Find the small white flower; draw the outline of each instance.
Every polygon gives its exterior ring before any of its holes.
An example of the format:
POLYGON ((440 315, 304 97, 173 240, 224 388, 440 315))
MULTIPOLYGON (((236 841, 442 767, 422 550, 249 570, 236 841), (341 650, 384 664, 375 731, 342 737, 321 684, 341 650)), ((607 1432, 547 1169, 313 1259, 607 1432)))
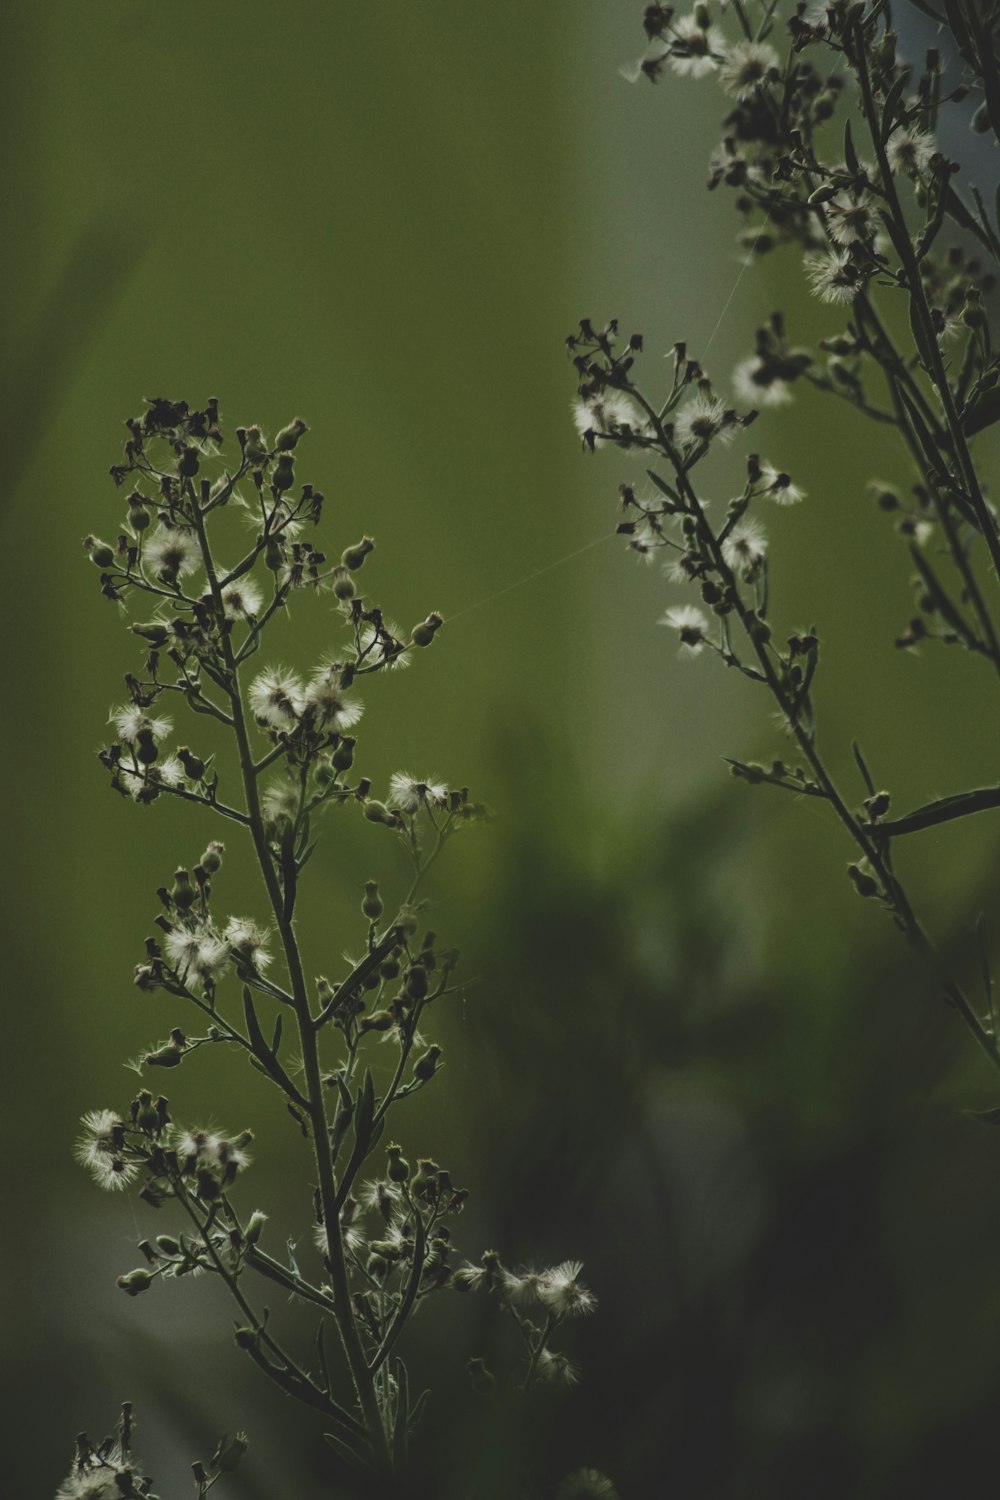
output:
POLYGON ((726 409, 722 401, 703 393, 699 394, 685 403, 675 423, 674 432, 676 441, 680 447, 686 448, 710 442, 715 439, 725 442, 732 438, 734 428, 731 414, 726 409))
POLYGON ((413 813, 422 805, 442 806, 447 799, 448 789, 445 785, 426 780, 420 780, 402 772, 396 772, 391 775, 388 804, 404 812, 413 813))
POLYGON ((766 407, 782 405, 792 400, 789 383, 772 373, 772 368, 760 356, 751 356, 739 364, 733 371, 732 382, 734 391, 739 402, 750 407, 766 407))
POLYGON ((299 809, 300 790, 290 778, 283 776, 271 782, 265 790, 261 800, 262 813, 269 822, 275 823, 283 818, 294 819, 299 809))
POLYGON ((166 786, 171 788, 183 785, 185 778, 183 767, 176 755, 171 755, 155 767, 160 782, 166 786))
POLYGON ((696 656, 705 646, 708 621, 703 611, 694 606, 680 606, 668 609, 659 622, 677 631, 680 638, 682 655, 696 656))
POLYGON ((475 1265, 468 1261, 464 1266, 459 1268, 452 1273, 452 1284, 464 1290, 476 1290, 485 1285, 492 1274, 490 1269, 482 1265, 475 1265))
POLYGON ((540 1288, 543 1279, 542 1274, 535 1271, 527 1270, 516 1274, 504 1269, 501 1275, 501 1283, 503 1294, 510 1303, 520 1308, 536 1305, 541 1301, 540 1288))
POLYGON ((741 41, 726 49, 725 58, 719 73, 719 81, 724 91, 732 97, 741 101, 751 98, 760 86, 766 82, 768 74, 779 70, 779 58, 774 48, 765 43, 750 41, 741 41))
POLYGON ((363 715, 363 705, 357 700, 350 697, 341 687, 339 674, 330 666, 318 668, 304 694, 304 707, 309 712, 317 727, 335 733, 341 733, 354 727, 363 715))
POLYGON ((838 244, 846 247, 856 242, 869 240, 874 226, 871 197, 866 192, 857 197, 842 191, 825 205, 824 212, 830 237, 838 244))
POLYGON ((111 717, 119 739, 130 745, 135 745, 141 737, 151 736, 155 743, 161 741, 171 732, 172 722, 169 718, 151 717, 142 709, 134 705, 128 705, 114 711, 111 717))
POLYGON ((143 550, 143 557, 149 572, 158 577, 166 574, 177 579, 190 575, 201 566, 201 553, 196 535, 190 528, 169 526, 161 523, 146 541, 143 550))
POLYGON ((579 1282, 579 1275, 582 1270, 582 1262, 567 1261, 542 1273, 538 1285, 538 1297, 543 1304, 559 1317, 588 1315, 596 1306, 597 1298, 579 1282))
POLYGON ((249 690, 249 700, 251 708, 260 723, 278 730, 294 728, 303 709, 303 691, 301 683, 295 674, 279 668, 272 668, 259 675, 252 683, 249 690))
POLYGON ((673 71, 680 76, 700 78, 714 71, 725 55, 726 43, 724 35, 718 27, 711 26, 704 30, 693 12, 674 21, 672 29, 675 44, 671 49, 668 61, 673 71))
POLYGON ((935 139, 932 134, 913 128, 898 125, 889 137, 886 146, 886 155, 890 171, 894 174, 904 173, 912 176, 926 170, 937 150, 935 139))
POLYGON ((222 597, 225 615, 229 619, 237 619, 258 618, 262 604, 262 593, 254 580, 249 575, 245 575, 222 588, 222 597))
POLYGON ((827 254, 823 253, 805 256, 804 263, 812 289, 825 303, 838 304, 849 304, 863 287, 864 278, 853 258, 845 252, 827 254))
POLYGON ((387 1220, 393 1208, 401 1200, 401 1191, 398 1185, 388 1180, 366 1180, 359 1193, 359 1201, 363 1209, 369 1212, 377 1211, 387 1220))
POLYGON ((378 669, 385 668, 394 670, 403 669, 410 665, 411 653, 405 650, 406 637, 397 623, 384 620, 380 631, 371 623, 366 623, 359 633, 359 660, 365 667, 378 669))
POLYGON ((121 1117, 112 1110, 91 1111, 81 1119, 84 1133, 77 1142, 74 1153, 77 1161, 92 1173, 99 1186, 109 1190, 121 1190, 134 1180, 139 1170, 138 1163, 124 1159, 124 1129, 121 1117))
POLYGON ((722 549, 723 557, 728 566, 747 580, 751 579, 766 556, 766 536, 761 526, 754 520, 748 519, 734 527, 723 542, 722 549))
POLYGON ((645 431, 646 418, 640 407, 626 393, 610 390, 606 390, 585 398, 577 397, 572 405, 574 423, 581 438, 590 433, 611 438, 627 438, 629 434, 641 435, 645 431))
POLYGON ((761 463, 761 478, 759 483, 762 493, 779 505, 789 505, 801 502, 805 497, 805 492, 792 482, 788 474, 767 463, 761 463))
POLYGON ((203 984, 214 981, 225 969, 229 960, 229 946, 205 925, 192 928, 177 927, 165 937, 163 947, 169 963, 186 984, 203 984))
POLYGON ((563 1354, 543 1348, 539 1354, 536 1367, 539 1378, 549 1384, 571 1386, 577 1384, 579 1377, 578 1369, 563 1354))
POLYGON ((224 932, 224 938, 234 956, 238 957, 258 971, 263 971, 271 963, 271 957, 266 947, 269 933, 252 920, 233 916, 229 919, 224 932))

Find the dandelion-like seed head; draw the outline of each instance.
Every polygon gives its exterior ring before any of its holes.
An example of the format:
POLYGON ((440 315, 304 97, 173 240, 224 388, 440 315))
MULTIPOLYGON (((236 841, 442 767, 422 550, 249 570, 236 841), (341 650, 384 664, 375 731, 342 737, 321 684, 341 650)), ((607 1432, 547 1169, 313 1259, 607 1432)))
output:
POLYGON ((222 596, 225 615, 230 620, 256 619, 260 614, 263 596, 257 584, 248 574, 223 587, 222 596))
POLYGON ((825 205, 824 212, 830 237, 840 246, 847 247, 858 241, 866 242, 870 239, 875 226, 872 214, 872 199, 866 192, 859 195, 841 192, 825 205))
POLYGON ((763 528, 754 519, 747 519, 732 529, 722 544, 723 557, 729 567, 748 581, 753 578, 766 556, 767 540, 763 528))
POLYGON ((264 817, 270 823, 275 824, 284 818, 293 819, 298 811, 299 801, 299 789, 289 777, 283 776, 269 783, 261 798, 261 806, 264 817))
POLYGON ((846 252, 823 253, 806 256, 804 262, 812 291, 824 302, 841 305, 849 304, 863 287, 865 278, 853 258, 846 252))
POLYGON ((193 927, 177 927, 165 936, 163 946, 167 959, 184 983, 201 985, 216 981, 229 962, 229 946, 207 924, 193 927))
POLYGON ((251 709, 260 724, 278 730, 288 730, 294 728, 303 710, 304 696, 301 682, 295 674, 280 668, 271 668, 262 673, 251 683, 248 696, 251 709))
POLYGON ((702 392, 686 402, 675 423, 675 439, 683 449, 707 444, 716 439, 727 441, 733 436, 733 416, 725 407, 721 400, 702 392))
POLYGON ((758 483, 761 492, 775 503, 786 506, 801 502, 805 497, 805 492, 793 482, 788 474, 779 470, 769 463, 762 463, 761 468, 761 476, 758 483))
POLYGON ((169 718, 150 716, 140 707, 130 704, 113 711, 111 719, 119 739, 128 745, 136 745, 141 738, 149 738, 158 743, 168 736, 172 728, 172 722, 169 718))
POLYGON ((576 1385, 579 1379, 579 1371, 564 1354, 543 1347, 538 1356, 536 1367, 539 1378, 546 1383, 559 1386, 570 1387, 576 1385))
POLYGON ((343 691, 338 675, 329 668, 319 668, 304 693, 304 707, 318 727, 336 733, 342 733, 354 727, 363 715, 363 704, 343 691))
POLYGON ((197 538, 191 528, 170 526, 161 523, 144 544, 143 557, 148 572, 158 577, 165 575, 177 579, 185 577, 195 572, 201 565, 201 554, 197 538))
POLYGON ((933 135, 915 128, 900 125, 893 130, 886 144, 886 157, 891 172, 895 175, 901 174, 916 176, 926 170, 938 149, 933 135))
POLYGON ((231 954, 246 963, 259 972, 267 968, 271 961, 271 956, 266 947, 269 933, 252 920, 235 916, 230 918, 225 928, 224 937, 231 954))
POLYGON ((538 1298, 550 1311, 560 1317, 571 1317, 589 1314, 597 1306, 597 1298, 579 1280, 582 1262, 566 1261, 542 1273, 538 1281, 538 1298))
POLYGON ((390 777, 388 804, 403 812, 412 813, 417 811, 421 805, 442 806, 448 798, 448 787, 429 779, 423 780, 411 776, 407 773, 397 772, 390 777))
POLYGON ((119 1114, 108 1110, 91 1111, 82 1118, 83 1133, 77 1141, 74 1153, 77 1162, 90 1171, 98 1185, 108 1190, 121 1190, 133 1182, 139 1171, 138 1162, 127 1160, 124 1154, 125 1144, 124 1126, 119 1114))
POLYGON ((588 433, 615 439, 627 439, 629 435, 640 435, 645 431, 646 420, 641 408, 626 393, 610 390, 603 390, 598 393, 576 398, 572 405, 574 423, 581 437, 586 437, 588 433))
POLYGON ((708 621, 703 611, 695 606, 679 606, 668 609, 659 622, 677 631, 680 639, 680 655, 696 656, 705 646, 708 621))

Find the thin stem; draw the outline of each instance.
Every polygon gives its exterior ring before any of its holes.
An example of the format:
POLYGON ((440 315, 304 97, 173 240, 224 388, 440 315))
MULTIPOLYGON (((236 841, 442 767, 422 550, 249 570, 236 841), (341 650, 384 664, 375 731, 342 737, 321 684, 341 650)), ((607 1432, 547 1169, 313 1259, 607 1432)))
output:
MULTIPOLYGON (((293 925, 285 910, 285 901, 269 849, 261 811, 253 753, 249 739, 235 653, 228 633, 221 633, 221 650, 225 666, 249 824, 257 860, 285 957, 297 1027, 325 1232, 327 1257, 333 1290, 335 1319, 363 1415, 376 1467, 391 1472, 392 1458, 374 1386, 355 1321, 337 1207, 337 1191, 331 1154, 316 1030, 312 1022, 307 986, 293 925)), ((194 505, 194 516, 207 576, 219 620, 225 618, 222 597, 200 510, 194 505)))

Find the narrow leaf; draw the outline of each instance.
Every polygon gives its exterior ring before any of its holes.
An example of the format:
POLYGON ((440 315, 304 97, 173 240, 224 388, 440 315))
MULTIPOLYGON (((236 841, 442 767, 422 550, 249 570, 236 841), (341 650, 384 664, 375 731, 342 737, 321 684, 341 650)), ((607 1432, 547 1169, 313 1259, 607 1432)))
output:
POLYGON ((852 745, 853 756, 866 786, 869 796, 874 796, 876 792, 876 787, 858 742, 854 741, 852 745))

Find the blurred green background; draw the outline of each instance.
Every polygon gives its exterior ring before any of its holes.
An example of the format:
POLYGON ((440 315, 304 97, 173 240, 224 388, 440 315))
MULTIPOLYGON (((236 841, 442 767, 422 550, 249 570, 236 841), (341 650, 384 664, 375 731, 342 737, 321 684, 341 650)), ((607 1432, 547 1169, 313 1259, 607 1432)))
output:
MULTIPOLYGON (((111 795, 93 756, 136 653, 79 548, 86 531, 112 532, 119 512, 107 471, 144 396, 220 397, 226 423, 310 421, 299 470, 326 492, 328 551, 373 533, 365 587, 405 625, 438 608, 450 622, 416 668, 369 690, 360 764, 380 785, 394 768, 469 784, 499 815, 458 842, 435 882, 434 926, 463 952, 469 994, 438 1022, 449 1066, 399 1129, 408 1153, 431 1152, 474 1192, 461 1237, 469 1256, 492 1244, 512 1263, 580 1257, 602 1306, 566 1338, 584 1380, 571 1394, 485 1405, 465 1388, 464 1361, 475 1352, 509 1375, 512 1350, 479 1300, 451 1298, 409 1334, 410 1365, 435 1387, 420 1460, 428 1494, 551 1494, 558 1477, 584 1463, 613 1474, 623 1497, 915 1497, 973 1493, 996 1468, 991 1428, 1000 1384, 1000 1142, 962 1111, 996 1103, 996 1086, 891 930, 841 876, 847 850, 816 809, 730 783, 720 757, 776 753, 765 704, 709 661, 682 663, 655 618, 677 594, 610 539, 622 462, 580 454, 567 416, 572 384, 561 341, 583 313, 646 332, 648 381, 667 374, 659 355, 681 337, 723 378, 776 302, 804 340, 832 329, 777 260, 745 278, 715 333, 738 269, 730 202, 702 191, 720 103, 710 84, 630 89, 615 69, 640 51, 639 11, 609 1, 386 6, 55 0, 5 13, 4 488, 5 785, 5 1233, 0 1237, 7 1493, 47 1497, 68 1466, 74 1432, 108 1428, 123 1397, 138 1403, 142 1455, 165 1497, 187 1493, 188 1467, 224 1429, 250 1428, 253 1455, 224 1493, 244 1500, 341 1495, 316 1425, 275 1401, 230 1345, 228 1308, 203 1281, 125 1300, 113 1283, 157 1224, 143 1205, 99 1195, 70 1159, 78 1116, 131 1097, 124 1060, 186 1018, 129 983, 163 878, 219 830, 162 805, 140 810, 111 795)), ((885 438, 807 398, 759 423, 752 443, 791 471, 811 499, 772 524, 773 606, 787 627, 818 623, 829 646, 819 693, 825 744, 846 781, 853 734, 900 806, 996 777, 997 714, 974 661, 891 647, 911 608, 904 553, 865 495, 866 480, 908 478, 885 438)), ((170 1084, 175 1113, 258 1129, 257 1162, 244 1191, 283 1231, 307 1236, 309 1194, 291 1191, 302 1142, 248 1069, 200 1057, 170 1084)), ((997 916, 995 822, 927 834, 905 869, 934 933, 968 966, 974 915, 997 916)), ((358 945, 360 882, 403 879, 388 839, 347 815, 330 819, 300 919, 315 971, 358 945)), ((333 642, 330 605, 301 601, 275 649, 305 665, 333 642)), ((254 910, 254 883, 231 857, 222 880, 233 910, 254 910)))

